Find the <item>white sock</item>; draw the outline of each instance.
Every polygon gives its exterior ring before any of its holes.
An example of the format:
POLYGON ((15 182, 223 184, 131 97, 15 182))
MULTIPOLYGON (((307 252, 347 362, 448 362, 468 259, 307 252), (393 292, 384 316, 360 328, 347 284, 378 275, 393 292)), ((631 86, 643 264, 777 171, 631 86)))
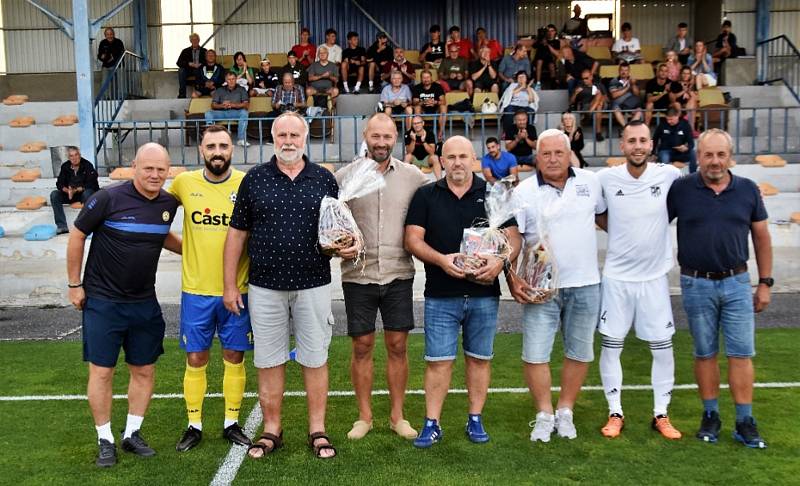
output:
POLYGON ((128 414, 127 417, 126 427, 123 435, 123 439, 130 438, 132 434, 140 429, 144 418, 145 417, 128 414))
POLYGON ((343 84, 345 92, 348 93, 350 92, 349 85, 349 83, 348 82, 344 82, 343 84))
POLYGON ((370 79, 369 84, 370 89, 372 89, 374 85, 373 81, 371 80, 370 79))
POLYGON ((361 82, 359 81, 357 81, 355 86, 355 90, 358 91, 360 90, 361 82))
POLYGON ((111 427, 111 423, 109 422, 99 426, 95 426, 97 432, 98 438, 98 444, 99 440, 103 439, 113 444, 115 442, 111 427))
POLYGON ((224 428, 227 428, 232 425, 237 423, 237 420, 225 418, 224 421, 224 428))
POLYGON ((599 362, 600 368, 600 373, 605 395, 609 408, 609 414, 615 414, 623 415, 621 400, 621 396, 623 376, 620 358, 623 350, 624 340, 603 336, 602 335, 601 354, 599 362))
POLYGON ((188 425, 188 427, 192 427, 199 431, 202 431, 202 423, 200 422, 195 423, 191 422, 189 422, 188 425))
POLYGON ((652 356, 651 379, 653 388, 654 402, 654 407, 653 412, 655 416, 667 414, 667 410, 671 400, 671 395, 674 383, 674 359, 671 339, 649 343, 652 356))

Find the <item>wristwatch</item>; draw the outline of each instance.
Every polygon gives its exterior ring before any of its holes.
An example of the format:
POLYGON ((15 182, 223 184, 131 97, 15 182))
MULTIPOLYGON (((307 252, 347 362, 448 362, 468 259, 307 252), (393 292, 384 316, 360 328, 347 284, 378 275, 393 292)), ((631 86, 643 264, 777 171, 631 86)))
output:
POLYGON ((770 288, 774 285, 774 279, 771 277, 766 277, 764 278, 759 278, 758 283, 759 284, 763 284, 770 288))

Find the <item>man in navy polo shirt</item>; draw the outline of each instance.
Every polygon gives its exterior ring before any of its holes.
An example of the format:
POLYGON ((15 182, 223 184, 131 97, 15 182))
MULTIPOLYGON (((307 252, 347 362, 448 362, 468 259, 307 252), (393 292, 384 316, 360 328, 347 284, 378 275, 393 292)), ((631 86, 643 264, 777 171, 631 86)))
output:
MULTIPOLYGON (((473 175, 471 168, 475 155, 471 142, 463 136, 454 136, 445 142, 442 149, 442 162, 446 171, 445 178, 419 188, 412 199, 406 216, 405 248, 425 264, 425 357, 426 363, 425 384, 426 417, 423 429, 413 443, 415 447, 428 448, 442 439, 442 431, 439 421, 451 379, 453 364, 456 358, 459 329, 463 329, 463 351, 465 355, 466 382, 469 398, 469 409, 466 430, 469 440, 475 443, 488 442, 489 436, 482 424, 481 414, 488 392, 500 291, 497 277, 505 263, 498 258, 487 256, 487 263, 469 280, 455 261, 459 254, 464 229, 473 226, 485 217, 486 181, 473 175)), ((516 222, 513 218, 504 223, 512 248, 511 261, 519 253, 521 238, 516 228, 516 222)))
POLYGON ((157 143, 148 143, 139 148, 132 165, 134 172, 133 180, 108 187, 92 195, 75 221, 68 243, 67 260, 69 299, 76 308, 83 311, 83 358, 89 362, 88 399, 98 436, 99 453, 95 464, 101 468, 116 465, 116 449, 110 423, 112 404, 112 382, 120 348, 124 349, 130 375, 127 424, 123 434, 122 449, 143 457, 153 456, 155 452, 145 441, 139 431, 152 394, 156 359, 163 353, 165 325, 155 293, 155 277, 162 246, 180 255, 181 240, 168 232, 179 204, 175 198, 162 189, 170 166, 169 153, 157 143), (93 234, 82 282, 81 271, 85 242, 88 234, 93 234))
MULTIPOLYGON (((271 130, 276 152, 271 160, 250 170, 241 182, 229 227, 223 255, 224 292, 223 301, 227 309, 237 315, 244 310, 244 304, 237 282, 237 268, 246 243, 250 259, 248 301, 254 340, 254 364, 258 369, 260 402, 263 413, 264 431, 247 453, 257 460, 282 446, 281 406, 284 390, 286 363, 289 359, 290 329, 294 333, 297 349, 296 360, 303 370, 308 407, 309 444, 318 458, 332 458, 337 453, 325 433, 325 417, 328 386, 328 349, 332 335, 330 286, 331 280, 330 257, 321 252, 318 245, 318 224, 321 200, 326 196, 338 197, 338 186, 334 177, 329 171, 309 161, 303 153, 309 124, 295 112, 285 112, 276 119, 271 130)), ((354 258, 359 249, 355 245, 338 253, 344 259, 354 258)))
POLYGON ((699 171, 674 182, 668 195, 669 219, 677 218, 678 254, 683 302, 694 344, 696 378, 704 409, 697 437, 705 442, 716 443, 721 426, 717 400, 719 393, 720 373, 717 360, 720 330, 723 334, 728 362, 728 380, 736 411, 736 421, 733 438, 751 448, 765 448, 766 444, 759 434, 752 414, 754 337, 754 312, 762 312, 770 303, 772 252, 766 211, 757 185, 751 180, 733 175, 729 170, 733 145, 730 134, 718 129, 712 129, 701 134, 698 140, 699 171), (748 270, 748 232, 752 235, 759 279, 757 289, 753 294, 748 270))

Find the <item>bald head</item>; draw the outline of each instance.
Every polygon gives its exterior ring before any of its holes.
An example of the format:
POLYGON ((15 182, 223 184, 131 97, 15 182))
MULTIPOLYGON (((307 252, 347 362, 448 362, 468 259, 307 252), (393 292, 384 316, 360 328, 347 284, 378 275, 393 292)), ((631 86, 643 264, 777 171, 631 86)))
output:
POLYGON ((462 136, 455 136, 446 140, 442 148, 442 156, 441 160, 446 172, 446 177, 448 182, 458 186, 472 184, 472 165, 476 158, 474 149, 470 140, 462 136))
POLYGON ((165 148, 159 144, 151 142, 143 145, 138 149, 132 164, 134 171, 134 184, 137 190, 145 196, 151 199, 157 197, 167 178, 170 165, 170 158, 169 154, 165 148))

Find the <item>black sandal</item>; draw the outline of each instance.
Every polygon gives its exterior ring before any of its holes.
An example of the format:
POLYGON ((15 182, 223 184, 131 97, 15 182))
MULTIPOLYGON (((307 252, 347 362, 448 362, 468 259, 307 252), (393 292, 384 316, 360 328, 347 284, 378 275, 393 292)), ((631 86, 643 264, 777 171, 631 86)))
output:
POLYGON ((328 436, 323 432, 316 432, 308 435, 308 444, 311 449, 314 453, 317 458, 324 459, 331 459, 336 457, 337 453, 336 448, 332 445, 330 440, 328 436), (322 450, 332 450, 334 453, 334 455, 326 457, 321 455, 322 450), (323 444, 318 445, 314 443, 319 439, 324 439, 329 443, 323 444))
POLYGON ((252 459, 257 460, 262 459, 269 454, 282 447, 283 443, 282 440, 283 433, 281 432, 279 436, 265 432, 261 434, 258 440, 248 447, 248 456, 252 459), (250 450, 258 449, 262 451, 262 456, 254 457, 250 454, 250 450), (259 442, 262 440, 268 440, 272 442, 272 446, 259 442))

